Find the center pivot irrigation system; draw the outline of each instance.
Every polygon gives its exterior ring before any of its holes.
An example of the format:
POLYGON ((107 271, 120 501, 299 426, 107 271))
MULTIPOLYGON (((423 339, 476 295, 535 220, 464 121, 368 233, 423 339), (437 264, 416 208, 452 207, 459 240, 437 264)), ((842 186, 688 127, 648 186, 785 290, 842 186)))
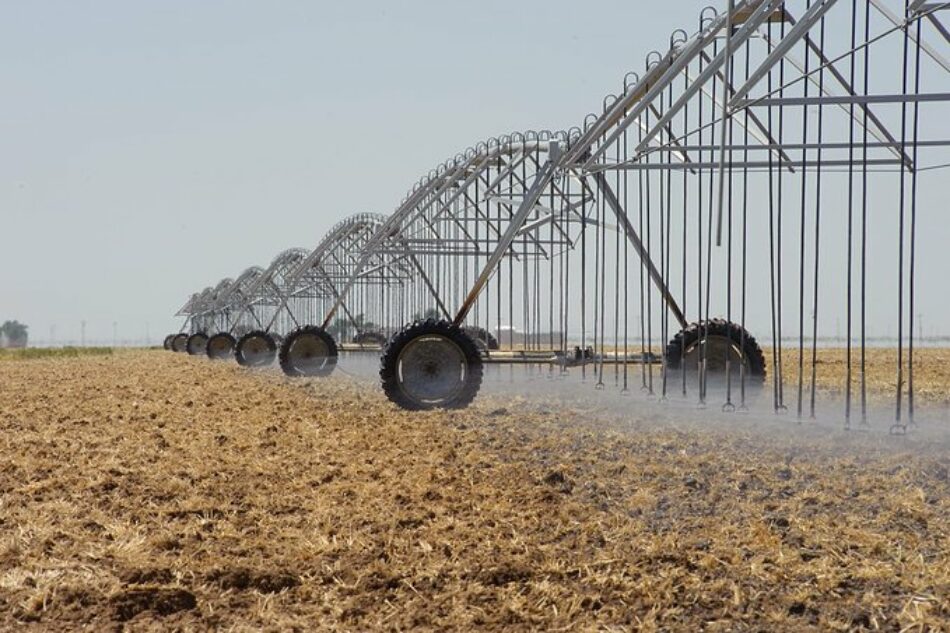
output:
POLYGON ((180 333, 166 338, 166 348, 219 358, 233 355, 243 365, 278 363, 289 376, 317 376, 331 373, 341 353, 381 352, 381 383, 390 400, 408 409, 466 406, 479 391, 485 363, 522 364, 567 373, 574 367, 600 389, 608 384, 664 396, 682 394, 706 403, 713 389, 726 409, 746 406, 748 397, 770 385, 773 409, 815 415, 817 343, 829 326, 846 329, 847 367, 842 387, 847 424, 868 419, 866 367, 869 320, 886 311, 897 322, 895 429, 904 430, 914 421, 914 336, 918 219, 938 220, 945 186, 937 169, 947 165, 950 34, 939 18, 950 2, 871 0, 745 0, 702 10, 697 31, 674 31, 664 52, 651 52, 641 72, 630 72, 582 126, 563 131, 516 133, 483 141, 437 167, 420 179, 391 215, 357 214, 336 225, 312 251, 292 249, 279 254, 267 269, 254 268, 194 295, 177 313, 186 319, 180 333), (745 325, 751 314, 771 327, 769 360, 745 325), (782 353, 788 339, 798 348, 782 353))

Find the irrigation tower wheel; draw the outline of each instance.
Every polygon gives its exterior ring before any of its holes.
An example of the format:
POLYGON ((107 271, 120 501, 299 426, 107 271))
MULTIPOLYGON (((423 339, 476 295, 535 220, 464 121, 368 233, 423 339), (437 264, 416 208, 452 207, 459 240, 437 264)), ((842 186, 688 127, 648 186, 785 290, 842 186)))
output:
POLYGON ((668 369, 680 369, 682 359, 688 371, 694 371, 698 368, 701 355, 705 353, 707 373, 725 376, 727 360, 732 374, 737 377, 741 367, 745 366, 745 377, 753 382, 760 383, 764 382, 766 371, 764 355, 755 338, 739 325, 720 319, 714 319, 707 322, 694 323, 678 333, 668 345, 665 354, 668 369))
POLYGON ((208 336, 202 332, 198 332, 188 337, 186 344, 186 350, 188 354, 194 356, 204 354, 208 340, 208 336))
POLYGON ((251 367, 260 367, 272 364, 276 355, 277 345, 272 336, 263 330, 255 330, 244 335, 238 340, 235 350, 235 358, 240 366, 251 367))
POLYGON ((210 337, 207 342, 206 347, 206 353, 209 358, 213 360, 224 360, 229 358, 233 355, 236 344, 236 340, 229 332, 220 332, 210 337))
POLYGON ((187 343, 189 336, 183 333, 181 333, 174 336, 172 340, 170 349, 175 352, 186 352, 187 343))
POLYGON ((326 376, 332 373, 336 365, 338 354, 338 349, 336 343, 331 335, 318 326, 303 326, 290 333, 281 343, 279 355, 279 364, 286 375, 298 377, 307 376, 326 376))
POLYGON ((391 339, 382 356, 380 374, 384 391, 389 399, 404 409, 417 410, 464 408, 471 403, 479 390, 483 375, 482 359, 478 347, 469 335, 448 321, 429 319, 416 322, 399 332, 391 339))
POLYGON ((170 334, 164 338, 163 345, 164 350, 172 350, 172 342, 175 337, 175 334, 170 334))

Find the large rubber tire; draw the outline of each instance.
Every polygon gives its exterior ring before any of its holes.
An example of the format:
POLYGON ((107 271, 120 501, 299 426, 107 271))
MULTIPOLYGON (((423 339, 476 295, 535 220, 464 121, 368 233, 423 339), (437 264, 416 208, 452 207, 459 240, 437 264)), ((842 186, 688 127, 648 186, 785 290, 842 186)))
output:
POLYGON ((695 358, 705 336, 709 343, 709 351, 707 357, 707 373, 725 373, 725 364, 726 350, 731 350, 730 371, 737 371, 738 367, 733 368, 732 360, 745 362, 745 377, 754 382, 764 382, 766 375, 766 367, 763 353, 755 338, 739 325, 720 319, 712 319, 707 323, 694 323, 677 334, 666 348, 665 357, 668 369, 679 369, 684 355, 695 358))
POLYGON ((166 336, 163 342, 163 346, 164 350, 170 351, 172 349, 171 345, 176 335, 172 334, 168 334, 170 335, 166 336))
POLYGON ((208 339, 207 335, 201 331, 190 336, 189 337, 186 344, 186 350, 188 354, 193 356, 205 354, 205 351, 208 339))
POLYGON ((187 343, 189 335, 181 333, 174 336, 171 342, 171 350, 175 352, 187 352, 187 343))
POLYGON ((381 359, 380 376, 384 392, 391 401, 407 410, 457 409, 467 407, 478 393, 483 377, 483 366, 480 351, 472 338, 455 325, 447 321, 428 319, 415 322, 394 335, 385 349, 381 359))
POLYGON ((286 375, 294 377, 318 377, 327 376, 332 373, 336 365, 338 357, 338 349, 336 343, 331 335, 318 326, 303 326, 291 332, 283 341, 280 346, 279 361, 281 368, 286 375))
POLYGON ((485 350, 499 350, 499 345, 497 339, 486 329, 479 326, 463 326, 462 330, 473 340, 480 349, 485 350))
POLYGON ((230 333, 224 332, 220 332, 210 337, 207 342, 206 347, 206 353, 209 359, 216 360, 227 360, 233 356, 236 345, 236 340, 230 333))
POLYGON ((246 334, 239 339, 235 348, 235 360, 243 367, 262 367, 272 365, 277 353, 277 345, 273 337, 268 333, 262 330, 255 330, 246 334))

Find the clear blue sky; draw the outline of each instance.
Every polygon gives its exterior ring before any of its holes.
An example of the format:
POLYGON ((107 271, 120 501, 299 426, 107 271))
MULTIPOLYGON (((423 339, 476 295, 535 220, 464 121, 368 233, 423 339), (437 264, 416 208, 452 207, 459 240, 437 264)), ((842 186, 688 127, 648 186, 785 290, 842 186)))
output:
POLYGON ((1 1, 0 6, 0 219, 0 317, 28 322, 34 339, 45 339, 55 324, 57 340, 78 339, 81 319, 88 321, 87 338, 110 340, 114 320, 122 337, 142 337, 147 321, 155 340, 179 326, 172 315, 189 293, 253 264, 266 265, 277 252, 291 246, 314 246, 331 224, 357 211, 391 212, 414 181, 445 158, 486 137, 510 131, 577 126, 608 92, 617 92, 625 71, 641 68, 650 49, 666 49, 673 28, 696 29, 702 1, 680 0, 658 3, 623 1, 510 0, 385 2, 111 1, 1 1))
POLYGON ((328 2, 165 1, 0 2, 0 115, 1 317, 27 321, 35 339, 46 338, 53 323, 58 339, 77 338, 84 318, 89 338, 111 339, 113 320, 119 323, 119 336, 141 336, 148 321, 153 337, 178 327, 171 314, 194 288, 267 261, 288 245, 313 246, 332 223, 357 211, 390 212, 417 178, 438 163, 484 137, 514 130, 573 126, 619 83, 627 69, 640 67, 649 48, 662 48, 670 30, 698 19, 697 2, 664 2, 664 10, 644 13, 639 2, 502 1, 328 2))

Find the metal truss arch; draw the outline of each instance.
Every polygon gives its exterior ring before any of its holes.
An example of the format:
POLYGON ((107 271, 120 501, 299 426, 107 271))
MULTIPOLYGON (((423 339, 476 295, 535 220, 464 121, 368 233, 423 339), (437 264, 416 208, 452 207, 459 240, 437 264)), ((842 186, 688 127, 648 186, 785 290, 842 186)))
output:
MULTIPOLYGON (((758 372, 761 364, 746 362, 757 345, 746 328, 747 320, 772 334, 773 407, 786 407, 781 349, 794 319, 800 359, 811 351, 811 377, 801 361, 796 378, 796 413, 815 412, 816 342, 829 315, 844 318, 848 350, 847 417, 851 419, 852 347, 859 337, 862 355, 869 330, 865 314, 875 272, 894 286, 898 352, 895 413, 900 427, 904 410, 913 416, 913 317, 917 304, 916 240, 919 217, 940 217, 940 180, 927 174, 950 166, 950 142, 941 123, 950 119, 950 64, 945 57, 950 35, 939 19, 950 3, 915 0, 724 0, 725 9, 702 8, 695 29, 677 29, 668 36, 665 49, 646 54, 641 71, 632 71, 576 126, 563 131, 527 130, 484 139, 434 166, 413 184, 389 217, 359 213, 333 226, 312 252, 282 261, 280 275, 268 268, 247 286, 255 291, 279 287, 265 329, 316 324, 345 344, 361 342, 370 330, 382 341, 414 321, 435 319, 497 335, 496 343, 521 359, 556 358, 563 364, 593 365, 598 387, 612 380, 626 391, 636 378, 648 393, 690 393, 705 405, 710 331, 719 332, 725 367, 725 406, 735 406, 730 362, 758 372), (896 237, 870 254, 868 233, 896 237), (687 366, 700 377, 696 389, 687 386, 687 366), (767 296, 756 307, 750 287, 767 296), (845 293, 828 291, 833 275, 845 293)), ((178 312, 194 321, 217 295, 212 288, 196 295, 178 312)), ((734 376, 743 406, 748 375, 734 376)))

